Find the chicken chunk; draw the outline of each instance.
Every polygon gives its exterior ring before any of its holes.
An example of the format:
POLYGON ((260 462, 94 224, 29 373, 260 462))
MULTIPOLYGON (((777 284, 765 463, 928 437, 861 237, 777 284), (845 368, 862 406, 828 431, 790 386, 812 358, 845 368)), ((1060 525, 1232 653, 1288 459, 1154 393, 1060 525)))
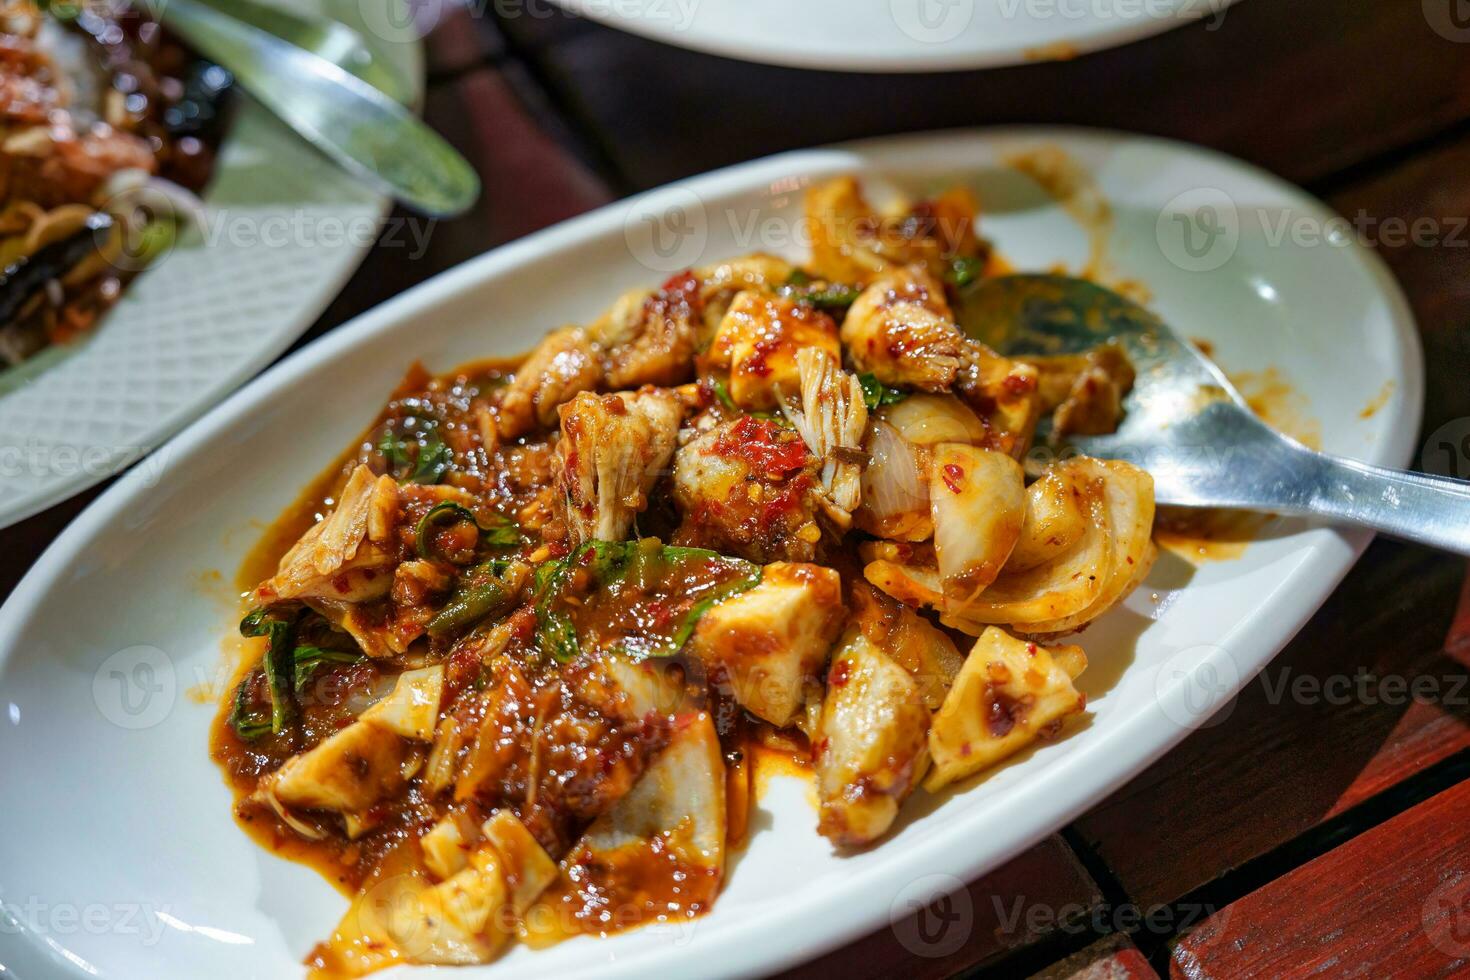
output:
POLYGON ((401 673, 390 695, 363 712, 359 719, 307 751, 287 760, 262 786, 270 804, 309 810, 327 810, 344 815, 350 837, 366 828, 362 815, 374 804, 394 794, 406 784, 416 766, 418 755, 413 742, 431 739, 442 691, 444 672, 442 665, 401 673))
POLYGON ((693 359, 701 332, 702 314, 701 282, 691 271, 672 276, 659 290, 626 292, 611 309, 588 328, 589 337, 605 351, 603 366, 606 384, 613 389, 633 388, 643 385, 672 386, 689 380, 693 373, 693 359))
POLYGON ((825 513, 839 529, 846 530, 861 501, 862 476, 867 457, 862 448, 868 415, 861 384, 856 377, 842 370, 840 359, 819 348, 808 347, 798 352, 796 359, 801 385, 801 410, 796 412, 783 397, 782 406, 821 465, 818 477, 825 513))
MULTIPOLYGON (((719 741, 710 715, 698 712, 678 718, 668 745, 649 766, 630 793, 592 823, 563 861, 565 890, 563 909, 578 917, 595 919, 611 895, 622 895, 639 917, 619 926, 693 916, 708 909, 719 892, 725 868, 726 830, 726 774, 719 741), (628 882, 637 882, 634 901, 628 890, 628 882)), ((554 931, 561 916, 545 916, 546 927, 554 931)), ((526 924, 532 929, 538 917, 531 917, 526 924)))
POLYGON ((901 803, 917 783, 926 764, 926 738, 930 717, 915 679, 854 626, 848 629, 828 671, 826 693, 817 735, 815 760, 820 804, 819 831, 839 846, 854 847, 873 842, 890 828, 901 803))
POLYGON ((575 327, 568 327, 550 333, 517 369, 501 400, 497 424, 498 434, 506 438, 516 438, 536 428, 546 428, 556 424, 558 407, 581 392, 595 389, 601 380, 603 371, 599 352, 586 331, 575 327))
POLYGON ((772 422, 746 416, 717 424, 681 447, 675 457, 673 494, 682 517, 674 542, 709 548, 761 562, 779 560, 810 561, 822 532, 815 522, 814 462, 798 433, 772 422))
POLYGON ((799 351, 810 349, 826 353, 840 364, 841 352, 836 325, 828 315, 811 306, 773 295, 747 291, 737 295, 720 325, 705 358, 710 367, 729 371, 729 395, 734 404, 747 411, 767 411, 775 409, 783 395, 795 395, 803 385, 796 359, 799 351))
POLYGON ((397 486, 390 476, 376 477, 366 465, 357 466, 339 495, 337 506, 329 516, 311 527, 281 559, 276 574, 256 588, 256 599, 263 603, 295 599, 321 599, 345 602, 363 602, 386 594, 392 585, 396 554, 385 547, 396 508, 397 486), (382 537, 369 536, 370 528, 382 537))
POLYGON ((721 261, 694 271, 698 278, 703 320, 700 341, 701 349, 711 340, 736 296, 745 291, 771 294, 790 279, 795 267, 788 261, 766 253, 753 253, 739 258, 721 261))
POLYGON ((806 219, 812 241, 812 268, 825 279, 862 284, 894 267, 919 264, 932 276, 941 276, 956 258, 983 262, 986 250, 977 238, 974 228, 978 207, 973 195, 962 186, 911 206, 901 205, 881 215, 868 204, 857 180, 849 176, 832 179, 808 190, 805 201, 806 219))
POLYGON ((932 711, 939 708, 964 662, 952 639, 909 606, 902 604, 864 582, 856 582, 851 585, 852 621, 869 641, 887 654, 889 658, 909 672, 918 684, 925 706, 932 711))
POLYGON ((850 306, 841 328, 841 340, 858 372, 870 373, 885 384, 939 392, 948 391, 965 363, 967 339, 956 325, 940 284, 920 268, 894 270, 875 278, 850 306))
POLYGON ((467 746, 462 757, 449 760, 456 803, 476 799, 493 806, 506 799, 517 800, 517 813, 543 845, 557 853, 569 846, 583 827, 618 801, 631 789, 653 756, 666 744, 670 718, 658 711, 673 704, 658 681, 673 678, 640 677, 625 690, 619 685, 627 676, 616 669, 613 655, 585 655, 562 667, 554 683, 539 686, 526 676, 522 654, 508 651, 494 658, 486 670, 488 682, 478 698, 472 731, 461 737, 467 746))
POLYGON ((1040 414, 1041 402, 1038 392, 1038 370, 1030 364, 1005 358, 978 341, 967 339, 961 367, 955 379, 955 392, 979 413, 987 430, 987 437, 982 444, 986 448, 1005 453, 1019 459, 1027 452, 1040 414))
POLYGON ((560 484, 566 501, 568 524, 574 546, 590 540, 621 540, 626 537, 635 514, 645 508, 649 490, 670 464, 684 410, 681 404, 669 391, 647 388, 639 391, 600 395, 583 392, 561 409, 561 439, 558 448, 561 465, 560 484))
POLYGON ((690 641, 692 652, 727 683, 737 702, 751 713, 781 728, 791 723, 813 692, 820 690, 819 677, 840 627, 843 614, 841 580, 837 570, 819 565, 778 562, 764 567, 761 582, 746 592, 719 602, 702 616, 690 641))
POLYGON ((1083 354, 1033 358, 1032 363, 1039 370, 1038 387, 1041 412, 1055 412, 1053 432, 1059 437, 1070 433, 1093 435, 1114 432, 1122 415, 1122 401, 1132 387, 1136 373, 1123 350, 1117 343, 1108 343, 1083 354))
POLYGON ((1062 664, 1069 663, 1079 672, 1086 659, 1077 660, 1075 648, 1067 648, 1065 660, 1059 663, 1047 648, 1014 638, 998 627, 990 627, 979 637, 935 718, 927 740, 933 767, 924 782, 925 789, 933 792, 950 783, 982 771, 1027 745, 1066 716, 1083 711, 1086 698, 1073 687, 1072 678, 1062 664))

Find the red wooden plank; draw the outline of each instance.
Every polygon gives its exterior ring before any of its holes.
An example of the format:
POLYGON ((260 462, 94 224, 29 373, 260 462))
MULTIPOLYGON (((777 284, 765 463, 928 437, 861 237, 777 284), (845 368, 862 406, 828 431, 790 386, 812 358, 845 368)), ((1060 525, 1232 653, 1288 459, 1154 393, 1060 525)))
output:
POLYGON ((1036 974, 1032 980, 1158 980, 1158 974, 1124 933, 1114 933, 1063 959, 1036 974))
POLYGON ((1100 904, 1102 895, 1061 838, 1052 836, 997 870, 962 889, 921 906, 915 895, 929 900, 950 886, 946 882, 920 880, 895 895, 892 925, 876 931, 846 947, 783 975, 788 980, 800 977, 840 976, 847 980, 864 980, 902 976, 909 980, 952 977, 978 964, 1033 946, 1061 928, 1075 928, 1072 923, 1100 904))
POLYGON ((1325 820, 1435 762, 1470 747, 1466 700, 1470 693, 1465 664, 1443 648, 1463 576, 1462 560, 1383 542, 1374 547, 1302 633, 1223 714, 1074 825, 1101 857, 1128 893, 1140 906, 1172 901, 1234 867, 1286 843, 1325 820), (1440 700, 1416 702, 1411 695, 1415 682, 1440 700))
POLYGON ((1174 950, 1171 975, 1190 980, 1252 976, 1410 976, 1420 978, 1459 976, 1470 968, 1470 783, 1459 784, 1231 904, 1182 940, 1174 950))
MULTIPOLYGON (((645 186, 789 148, 891 132, 1009 122, 1109 126, 1193 140, 1243 157, 1299 181, 1311 181, 1431 134, 1470 115, 1470 62, 1465 47, 1434 32, 1425 16, 1426 4, 1388 0, 1345 4, 1335 0, 1296 0, 1290 3, 1242 3, 1228 9, 1218 23, 1211 18, 1137 43, 1070 61, 946 75, 854 75, 761 66, 684 51, 596 25, 537 46, 532 53, 557 84, 562 101, 599 132, 604 145, 635 185, 645 186)), ((503 24, 510 36, 539 38, 549 28, 536 19, 518 18, 503 24)))

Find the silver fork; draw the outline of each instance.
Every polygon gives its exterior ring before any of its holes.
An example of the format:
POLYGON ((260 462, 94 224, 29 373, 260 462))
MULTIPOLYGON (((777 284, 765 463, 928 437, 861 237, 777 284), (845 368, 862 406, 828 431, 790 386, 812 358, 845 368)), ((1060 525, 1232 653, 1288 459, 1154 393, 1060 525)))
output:
POLYGON ((1158 503, 1196 507, 1221 507, 1318 517, 1365 526, 1399 538, 1470 556, 1470 482, 1386 468, 1311 450, 1262 423, 1218 368, 1147 309, 1089 281, 1054 275, 1001 276, 978 284, 965 300, 962 317, 968 331, 1014 355, 1079 353, 1111 338, 1123 344, 1137 371, 1135 386, 1125 402, 1126 415, 1116 433, 1102 436, 1074 436, 1051 449, 1130 461, 1152 473, 1158 503))

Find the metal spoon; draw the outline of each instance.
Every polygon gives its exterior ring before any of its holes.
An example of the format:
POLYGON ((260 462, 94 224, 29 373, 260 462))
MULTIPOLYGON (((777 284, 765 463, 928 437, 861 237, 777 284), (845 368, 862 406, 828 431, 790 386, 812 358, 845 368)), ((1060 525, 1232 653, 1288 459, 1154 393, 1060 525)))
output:
POLYGON ((434 217, 458 215, 468 209, 477 198, 481 187, 473 169, 450 145, 388 95, 325 58, 195 0, 170 0, 158 7, 165 25, 201 53, 228 69, 252 96, 349 173, 418 211, 434 217))
POLYGON ((1233 508, 1312 516, 1365 526, 1401 538, 1470 556, 1470 482, 1385 468, 1313 451, 1272 429, 1256 417, 1219 369, 1154 315, 1136 303, 1091 282, 1055 275, 1000 276, 977 285, 964 299, 959 317, 968 332, 1013 356, 1079 353, 1111 338, 1123 344, 1137 371, 1135 386, 1123 405, 1127 413, 1116 433, 1102 436, 1074 436, 1052 449, 1072 448, 1091 456, 1129 460, 1154 476, 1156 500, 1161 504, 1233 508))
POLYGON ((376 55, 358 32, 339 22, 326 17, 306 15, 290 9, 249 0, 205 0, 207 6, 251 26, 268 32, 285 41, 322 57, 372 85, 397 102, 407 105, 412 97, 412 91, 395 67, 376 55))

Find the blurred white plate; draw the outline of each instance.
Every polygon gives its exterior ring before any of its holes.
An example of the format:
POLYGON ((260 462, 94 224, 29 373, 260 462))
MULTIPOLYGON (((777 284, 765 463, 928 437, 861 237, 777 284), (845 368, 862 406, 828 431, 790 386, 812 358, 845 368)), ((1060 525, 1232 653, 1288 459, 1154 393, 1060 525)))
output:
POLYGON ((697 0, 552 0, 565 9, 616 28, 669 44, 745 60, 805 68, 862 72, 918 72, 987 68, 1026 62, 1065 59, 1143 38, 1204 18, 1217 25, 1235 0, 802 0, 743 0, 737 3, 708 3, 697 0))
MULTIPOLYGON (((1021 268, 1077 267, 1089 258, 1089 237, 1039 186, 1004 163, 1018 152, 1065 150, 1112 204, 1106 258, 1116 272, 1148 284, 1163 315, 1186 335, 1207 338, 1230 369, 1278 368, 1308 398, 1326 449, 1386 465, 1407 462, 1422 399, 1420 355, 1409 311, 1378 258, 1357 246, 1310 238, 1331 216, 1324 207, 1264 173, 1213 153, 1151 138, 1040 128, 931 135, 783 155, 693 179, 602 209, 499 249, 432 280, 329 334, 264 374, 175 439, 155 468, 135 468, 73 522, 0 609, 0 905, 25 928, 0 928, 0 960, 21 976, 273 979, 301 975, 300 959, 339 920, 347 900, 313 870, 267 854, 233 824, 228 790, 206 751, 214 705, 186 693, 216 677, 239 613, 230 580, 261 531, 373 416, 413 358, 443 370, 470 359, 525 351, 550 327, 589 320, 625 287, 664 280, 672 269, 763 248, 801 255, 800 189, 820 177, 856 171, 875 193, 897 185, 920 192, 963 178, 981 194, 983 231, 1021 268), (1365 401, 1392 386, 1381 409, 1364 417, 1365 401), (1184 248, 1180 230, 1211 228, 1184 248), (77 924, 82 909, 95 909, 92 927, 77 924)), ((501 963, 433 976, 596 975, 630 977, 768 973, 842 944, 1007 859, 1103 798, 1224 704, 1305 622, 1364 548, 1369 536, 1278 521, 1238 559, 1190 570, 1177 559, 1162 559, 1145 586, 1081 637, 1092 663, 1080 680, 1089 700, 1088 721, 957 793, 912 798, 892 836, 867 852, 841 857, 818 835, 802 783, 778 778, 759 804, 754 835, 712 913, 693 923, 510 953, 501 963)))
MULTIPOLYGON (((182 236, 170 254, 137 279, 92 334, 76 344, 50 348, 16 368, 0 373, 0 529, 58 502, 137 462, 276 357, 318 318, 376 241, 389 200, 354 182, 247 97, 237 91, 236 110, 205 194, 206 218, 201 227, 182 236)), ((304 9, 333 16, 358 30, 417 93, 422 87, 422 55, 412 30, 398 30, 382 12, 364 23, 365 5, 352 0, 308 0, 304 9)), ((407 0, 391 0, 398 10, 407 0)))

